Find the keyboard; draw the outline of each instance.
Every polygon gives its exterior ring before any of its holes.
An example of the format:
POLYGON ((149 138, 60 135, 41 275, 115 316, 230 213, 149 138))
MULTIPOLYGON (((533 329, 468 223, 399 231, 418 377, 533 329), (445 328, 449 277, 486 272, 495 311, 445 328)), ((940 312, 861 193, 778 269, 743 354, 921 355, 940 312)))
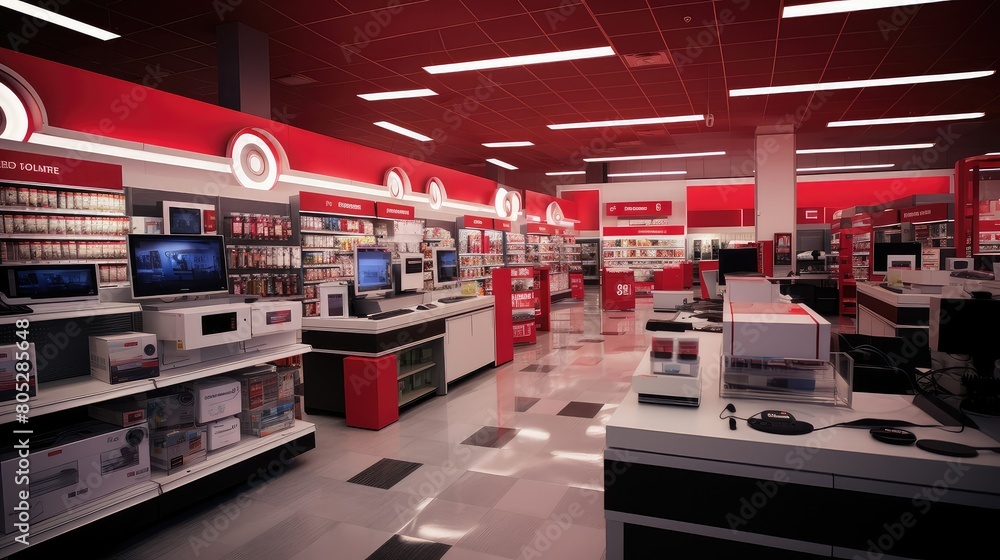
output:
POLYGON ((474 296, 468 295, 470 296, 455 296, 445 297, 438 300, 441 303, 453 303, 462 301, 470 299, 477 297, 478 296, 474 296))
POLYGON ((405 308, 401 308, 399 309, 373 314, 368 315, 367 318, 373 320, 380 320, 403 315, 415 312, 413 309, 405 308))
POLYGON ((34 312, 30 307, 26 305, 12 304, 0 303, 0 316, 5 316, 25 314, 30 314, 34 312))

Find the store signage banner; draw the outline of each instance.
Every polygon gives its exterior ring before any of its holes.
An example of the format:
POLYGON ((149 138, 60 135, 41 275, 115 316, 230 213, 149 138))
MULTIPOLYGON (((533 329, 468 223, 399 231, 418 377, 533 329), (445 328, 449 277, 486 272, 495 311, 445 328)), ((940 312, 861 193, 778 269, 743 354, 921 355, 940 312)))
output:
POLYGON ((37 154, 32 154, 6 150, 0 150, 0 181, 6 181, 119 190, 123 189, 122 167, 119 165, 62 158, 37 154))
POLYGON ((872 226, 883 226, 897 224, 900 222, 899 211, 894 209, 890 209, 873 215, 872 220, 872 226))
POLYGON ((376 202, 376 215, 380 218, 406 220, 413 220, 415 217, 415 207, 383 202, 376 202))
POLYGON ((300 211, 315 212, 332 214, 368 217, 376 217, 375 201, 343 197, 307 192, 300 192, 300 211))
POLYGON ((512 222, 507 220, 493 219, 494 229, 501 231, 510 232, 512 231, 512 222))
POLYGON ((676 225, 675 226, 621 227, 603 227, 603 236, 653 236, 682 235, 686 234, 684 226, 676 225))
POLYGON ((605 204, 605 214, 609 216, 632 217, 662 217, 671 215, 672 205, 671 201, 642 201, 638 202, 613 202, 605 204))
POLYGON ((552 235, 555 234, 556 228, 553 226, 547 224, 535 223, 529 223, 526 227, 527 233, 552 235))
POLYGON ((904 222, 923 222, 944 221, 950 219, 947 204, 932 204, 904 209, 900 211, 900 220, 904 222))
POLYGON ((475 216, 466 215, 463 222, 465 228, 494 229, 494 219, 475 216))
POLYGON ((824 207, 803 207, 796 210, 796 224, 826 224, 825 218, 826 218, 824 207))

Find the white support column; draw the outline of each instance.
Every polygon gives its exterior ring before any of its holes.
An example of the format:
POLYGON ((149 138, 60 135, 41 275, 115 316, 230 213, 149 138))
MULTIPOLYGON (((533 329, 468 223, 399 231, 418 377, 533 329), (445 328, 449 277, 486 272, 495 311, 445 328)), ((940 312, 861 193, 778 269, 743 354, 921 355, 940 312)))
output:
POLYGON ((794 130, 791 126, 776 126, 772 127, 758 127, 755 136, 755 239, 759 241, 774 240, 774 233, 792 233, 792 266, 775 266, 774 276, 783 276, 795 268, 796 242, 796 148, 794 130))

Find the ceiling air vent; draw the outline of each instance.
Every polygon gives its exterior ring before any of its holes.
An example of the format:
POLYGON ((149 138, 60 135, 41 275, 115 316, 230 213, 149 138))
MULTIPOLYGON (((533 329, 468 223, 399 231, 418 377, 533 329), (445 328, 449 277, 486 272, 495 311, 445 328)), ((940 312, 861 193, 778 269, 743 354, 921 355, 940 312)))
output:
POLYGON ((290 86, 296 86, 317 83, 317 81, 307 76, 300 74, 290 74, 275 78, 275 81, 290 86))
POLYGON ((671 59, 668 51, 659 51, 655 52, 647 52, 622 55, 625 62, 631 68, 642 68, 662 66, 671 64, 671 59))

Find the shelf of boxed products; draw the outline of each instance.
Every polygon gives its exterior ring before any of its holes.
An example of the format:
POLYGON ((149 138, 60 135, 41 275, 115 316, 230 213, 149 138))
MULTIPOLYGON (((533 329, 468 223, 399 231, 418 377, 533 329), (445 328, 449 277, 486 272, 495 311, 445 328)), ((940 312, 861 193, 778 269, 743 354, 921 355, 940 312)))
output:
POLYGON ((241 244, 270 243, 284 241, 289 241, 293 239, 293 231, 291 217, 286 215, 237 212, 232 212, 229 216, 224 218, 225 224, 225 236, 228 244, 237 243, 241 244))
POLYGON ((490 279, 490 268, 504 266, 503 239, 503 233, 498 231, 460 228, 458 231, 457 248, 459 259, 459 276, 461 282, 481 281, 490 279))
MULTIPOLYGON (((234 370, 305 353, 313 350, 310 345, 297 344, 266 351, 239 355, 237 359, 225 358, 204 362, 196 365, 169 370, 154 378, 117 384, 109 384, 89 376, 80 376, 43 383, 38 386, 36 396, 31 399, 31 415, 34 417, 149 391, 217 375, 234 370)), ((0 403, 0 424, 15 421, 17 402, 0 403)))
POLYGON ((942 250, 948 251, 946 256, 955 250, 954 231, 954 220, 943 220, 941 221, 918 224, 914 224, 914 239, 922 245, 921 268, 925 270, 941 270, 943 265, 942 250))
POLYGON ((996 253, 1000 252, 1000 231, 979 231, 979 243, 977 253, 996 253))
POLYGON ((227 266, 229 274, 230 293, 266 297, 282 297, 297 296, 301 294, 301 248, 288 246, 262 246, 229 245, 227 249, 227 266))
POLYGON ((857 281, 867 281, 869 277, 871 269, 871 232, 857 233, 853 235, 852 244, 852 276, 857 281))

